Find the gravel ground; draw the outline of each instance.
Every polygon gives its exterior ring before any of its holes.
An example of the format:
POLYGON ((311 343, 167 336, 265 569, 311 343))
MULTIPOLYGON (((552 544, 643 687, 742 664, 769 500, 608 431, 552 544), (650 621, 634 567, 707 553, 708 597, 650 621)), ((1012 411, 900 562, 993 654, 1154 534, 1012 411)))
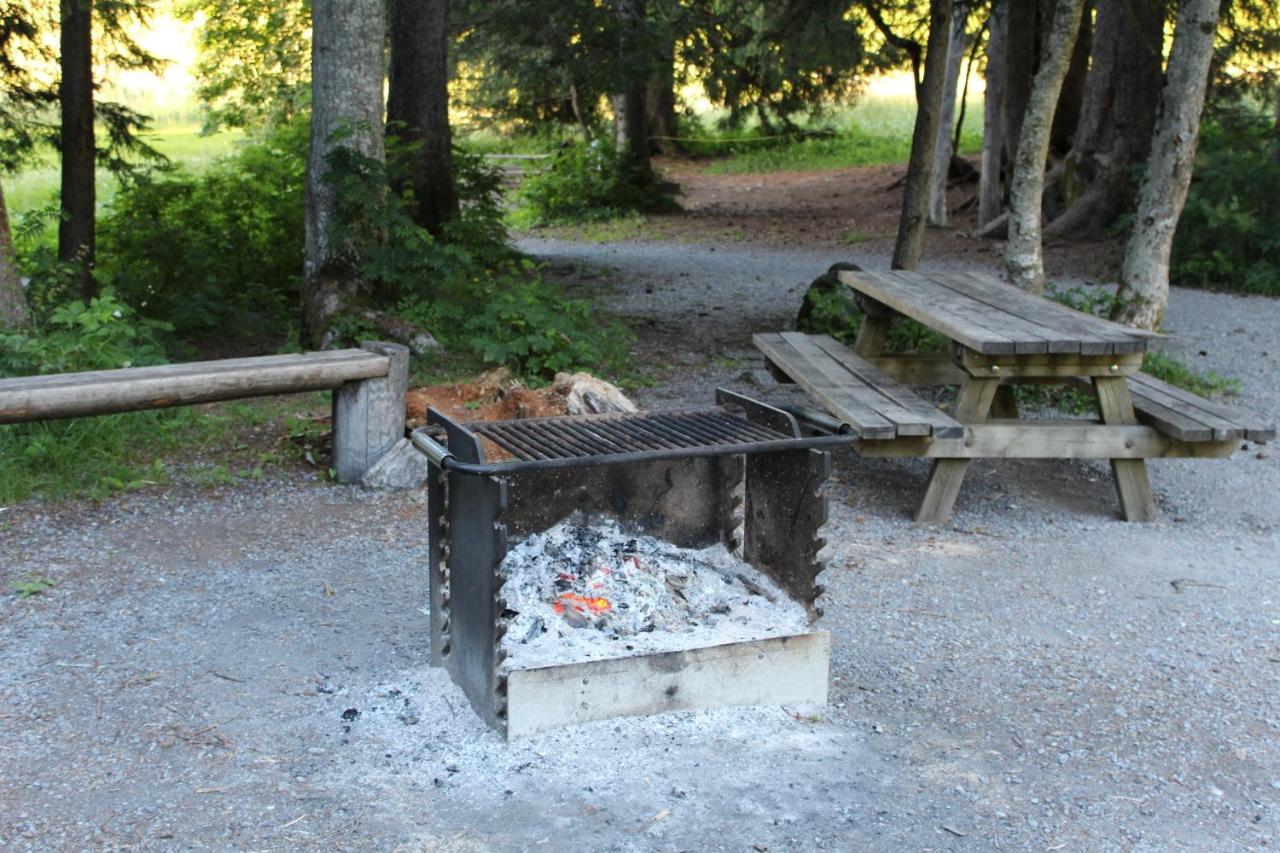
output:
MULTIPOLYGON (((302 474, 216 491, 177 488, 95 504, 13 506, 0 513, 0 581, 38 575, 58 583, 40 596, 0 598, 0 847, 22 850, 125 848, 500 850, 1257 849, 1280 841, 1280 505, 1275 458, 1252 446, 1229 461, 1159 461, 1151 467, 1163 521, 1148 526, 1120 523, 1106 469, 1094 463, 976 462, 951 526, 913 527, 908 516, 926 473, 920 462, 875 462, 840 454, 833 486, 824 627, 834 635, 831 705, 817 721, 776 707, 596 723, 508 745, 482 727, 445 674, 428 667, 422 495, 373 495, 308 481, 302 474)), ((649 406, 707 402, 716 383, 779 397, 788 390, 755 386, 749 331, 779 327, 794 312, 804 285, 836 258, 805 252, 653 245, 582 245, 534 241, 525 246, 565 268, 605 263, 612 274, 576 276, 578 288, 609 287, 616 311, 642 325, 641 352, 670 371, 640 398, 649 406)), ((1177 291, 1171 305, 1172 346, 1197 363, 1242 379, 1242 402, 1274 419, 1280 416, 1275 344, 1280 302, 1177 291)))

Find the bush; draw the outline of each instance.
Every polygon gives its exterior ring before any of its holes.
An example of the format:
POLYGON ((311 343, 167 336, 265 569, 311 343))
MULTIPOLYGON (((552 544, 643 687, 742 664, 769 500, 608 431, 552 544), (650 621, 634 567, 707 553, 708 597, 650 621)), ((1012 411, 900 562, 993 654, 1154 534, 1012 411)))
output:
POLYGON ((1194 178, 1176 233, 1173 249, 1171 279, 1178 285, 1280 296, 1280 163, 1274 159, 1274 125, 1262 115, 1239 112, 1203 125, 1194 178))
POLYGON ((171 323, 180 340, 282 333, 288 326, 298 303, 304 239, 306 121, 280 128, 194 174, 179 167, 157 172, 122 187, 99 226, 98 277, 146 315, 171 323))
POLYGON ((167 324, 136 318, 133 311, 108 290, 86 304, 80 299, 54 309, 39 332, 0 334, 0 377, 124 368, 165 363, 164 351, 157 336, 170 328, 167 324))
POLYGON ((520 227, 576 223, 611 219, 633 211, 648 212, 673 210, 676 206, 669 194, 650 175, 641 175, 621 160, 612 145, 598 138, 590 144, 568 144, 553 156, 545 166, 525 177, 517 193, 517 207, 512 216, 513 223, 520 227))
MULTIPOLYGON (((338 239, 355 246, 361 276, 379 283, 383 299, 398 298, 395 314, 432 334, 451 350, 468 350, 485 362, 504 365, 533 382, 551 378, 556 372, 582 368, 621 367, 629 335, 619 326, 600 323, 590 303, 565 298, 558 288, 540 279, 536 263, 520 259, 507 248, 500 218, 499 177, 474 157, 461 156, 458 174, 463 203, 459 218, 446 227, 447 242, 437 241, 407 215, 410 196, 398 197, 380 189, 388 185, 387 167, 357 153, 341 148, 331 160, 330 175, 340 200, 338 239)), ((355 313, 335 325, 339 339, 353 342, 370 331, 368 319, 355 313)))

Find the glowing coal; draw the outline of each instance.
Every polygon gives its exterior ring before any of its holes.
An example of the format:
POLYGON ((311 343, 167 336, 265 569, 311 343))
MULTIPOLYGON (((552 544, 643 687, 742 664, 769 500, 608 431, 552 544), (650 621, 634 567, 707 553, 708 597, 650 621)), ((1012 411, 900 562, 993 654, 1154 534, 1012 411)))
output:
POLYGON ((808 629, 807 612, 760 572, 732 555, 722 544, 701 550, 683 549, 649 536, 628 534, 614 520, 573 517, 544 532, 530 536, 509 551, 501 567, 508 630, 502 641, 506 668, 525 668, 628 655, 672 651, 800 633, 808 629))

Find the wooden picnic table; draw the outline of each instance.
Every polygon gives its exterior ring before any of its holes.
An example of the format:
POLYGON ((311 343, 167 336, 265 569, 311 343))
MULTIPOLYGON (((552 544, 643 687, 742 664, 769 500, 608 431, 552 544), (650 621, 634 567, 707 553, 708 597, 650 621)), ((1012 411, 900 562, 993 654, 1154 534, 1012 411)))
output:
POLYGON ((785 333, 755 335, 755 342, 777 375, 801 384, 857 436, 856 449, 865 456, 922 456, 934 461, 916 519, 925 523, 949 519, 968 465, 973 458, 1110 458, 1123 514, 1130 521, 1153 520, 1157 512, 1144 459, 1158 457, 1221 457, 1229 455, 1246 439, 1262 442, 1274 437, 1275 428, 1244 420, 1241 414, 1139 373, 1148 345, 1160 336, 1091 316, 979 273, 866 272, 839 271, 839 280, 854 291, 864 315, 852 351, 828 336, 785 333), (1091 388, 1097 400, 1097 419, 1021 419, 1010 386, 1025 383, 1065 383, 1091 388), (891 323, 905 316, 950 339, 950 352, 941 355, 891 354, 884 351, 891 323), (915 393, 908 385, 959 385, 959 394, 949 414, 915 393))

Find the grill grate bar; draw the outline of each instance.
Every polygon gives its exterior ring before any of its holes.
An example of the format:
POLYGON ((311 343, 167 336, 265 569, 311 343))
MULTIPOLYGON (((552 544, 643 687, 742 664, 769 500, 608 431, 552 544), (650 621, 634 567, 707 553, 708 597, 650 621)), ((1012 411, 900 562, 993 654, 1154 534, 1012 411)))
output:
POLYGON ((527 459, 549 459, 554 457, 546 452, 535 442, 527 441, 525 436, 518 431, 510 431, 504 428, 495 428, 485 433, 486 436, 492 439, 508 451, 527 459))
POLYGON ((478 435, 486 437, 520 461, 545 461, 640 453, 721 448, 791 440, 795 438, 721 409, 705 411, 544 418, 471 424, 467 427, 478 435))
POLYGON ((630 450, 642 451, 652 449, 654 443, 662 447, 673 448, 677 446, 655 433, 646 432, 641 422, 632 422, 624 426, 601 421, 595 425, 601 430, 617 437, 627 445, 630 450))

